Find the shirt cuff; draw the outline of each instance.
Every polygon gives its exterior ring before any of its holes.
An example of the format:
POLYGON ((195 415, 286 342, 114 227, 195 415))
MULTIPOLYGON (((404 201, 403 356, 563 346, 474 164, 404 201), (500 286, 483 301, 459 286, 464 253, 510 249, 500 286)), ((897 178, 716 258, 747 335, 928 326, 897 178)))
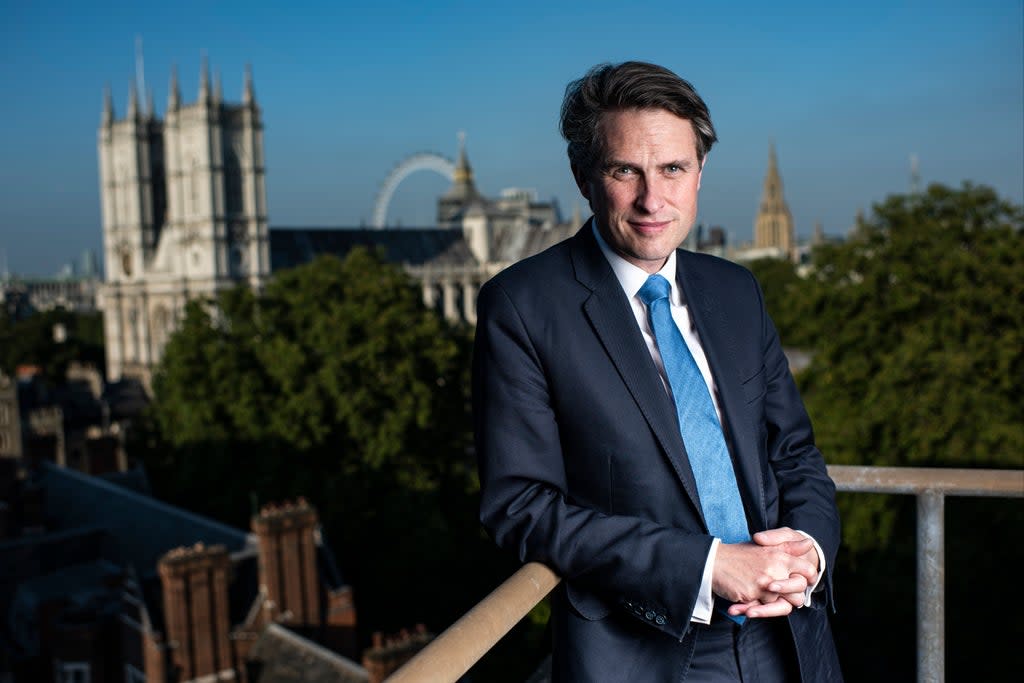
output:
POLYGON ((816 583, 809 585, 804 594, 804 606, 810 606, 812 603, 812 594, 824 587, 820 584, 826 572, 826 561, 822 549, 815 539, 808 534, 799 530, 795 530, 800 534, 811 540, 818 557, 819 564, 816 583))
POLYGON ((721 539, 714 538, 708 554, 696 603, 691 618, 691 622, 710 625, 713 609, 714 598, 712 590, 714 564, 721 539))

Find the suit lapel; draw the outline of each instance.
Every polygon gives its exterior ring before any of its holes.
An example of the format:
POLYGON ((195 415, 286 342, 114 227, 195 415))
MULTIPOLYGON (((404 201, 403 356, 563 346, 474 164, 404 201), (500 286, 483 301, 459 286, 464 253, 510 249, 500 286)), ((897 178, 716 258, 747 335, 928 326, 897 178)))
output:
POLYGON ((719 296, 721 283, 712 284, 706 280, 691 253, 677 249, 677 280, 681 286, 715 382, 727 438, 741 495, 748 504, 754 500, 753 514, 762 528, 766 528, 766 516, 759 456, 756 447, 744 448, 745 441, 733 419, 745 408, 741 384, 736 337, 745 332, 727 319, 728 306, 719 296))
POLYGON ((584 312, 640 411, 648 423, 682 484, 697 515, 703 518, 695 481, 684 448, 674 408, 651 358, 629 303, 618 280, 593 237, 589 223, 573 238, 572 255, 577 280, 593 292, 583 305, 584 312))

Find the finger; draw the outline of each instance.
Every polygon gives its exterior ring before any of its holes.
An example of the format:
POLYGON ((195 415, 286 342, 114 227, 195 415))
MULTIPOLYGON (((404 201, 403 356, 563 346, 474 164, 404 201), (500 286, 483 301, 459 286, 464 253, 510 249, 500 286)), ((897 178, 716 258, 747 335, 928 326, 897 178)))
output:
POLYGON ((772 545, 777 545, 781 543, 798 540, 805 537, 788 527, 782 527, 780 528, 767 530, 755 533, 751 539, 757 544, 763 546, 772 545))
POLYGON ((794 578, 794 576, 800 576, 804 578, 809 586, 817 582, 818 573, 816 565, 802 558, 796 557, 788 564, 789 573, 789 577, 779 577, 775 580, 783 581, 787 578, 794 578))
POLYGON ((802 592, 789 593, 785 594, 780 594, 780 598, 791 604, 796 609, 803 607, 805 600, 805 594, 802 592))
POLYGON ((730 606, 727 610, 728 614, 735 616, 739 616, 744 615, 746 611, 755 606, 763 604, 759 601, 755 600, 754 601, 735 603, 730 606))
POLYGON ((793 605, 789 602, 783 599, 779 599, 767 604, 754 605, 745 611, 744 616, 751 618, 761 618, 785 616, 791 613, 793 609, 793 605))
POLYGON ((801 537, 797 540, 792 540, 776 544, 778 548, 784 552, 797 557, 804 557, 815 553, 814 548, 814 543, 809 538, 801 537))
POLYGON ((766 586, 767 590, 777 594, 802 593, 805 591, 809 583, 803 575, 798 574, 788 578, 788 579, 773 581, 766 586))

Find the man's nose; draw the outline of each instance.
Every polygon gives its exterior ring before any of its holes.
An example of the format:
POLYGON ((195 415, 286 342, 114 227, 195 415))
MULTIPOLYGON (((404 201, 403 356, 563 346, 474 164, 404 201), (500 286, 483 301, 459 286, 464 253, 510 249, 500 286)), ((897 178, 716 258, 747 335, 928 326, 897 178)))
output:
POLYGON ((655 214, 665 205, 664 192, 664 185, 659 178, 647 176, 640 184, 635 202, 636 208, 648 214, 655 214))

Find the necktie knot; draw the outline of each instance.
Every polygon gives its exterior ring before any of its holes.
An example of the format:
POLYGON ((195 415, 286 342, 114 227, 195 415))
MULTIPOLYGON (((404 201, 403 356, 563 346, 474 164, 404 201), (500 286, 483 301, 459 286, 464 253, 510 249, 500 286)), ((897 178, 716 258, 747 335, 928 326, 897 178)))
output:
POLYGON ((666 278, 659 274, 654 274, 649 277, 638 293, 639 297, 648 307, 655 301, 668 298, 671 290, 670 284, 666 278))

